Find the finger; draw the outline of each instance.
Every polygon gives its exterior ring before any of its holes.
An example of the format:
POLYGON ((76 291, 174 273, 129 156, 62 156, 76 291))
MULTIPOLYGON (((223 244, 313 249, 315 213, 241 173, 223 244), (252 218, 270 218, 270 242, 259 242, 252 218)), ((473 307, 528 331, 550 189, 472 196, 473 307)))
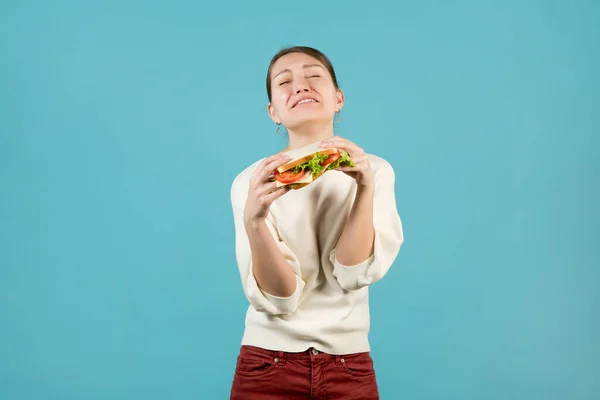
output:
POLYGON ((350 155, 350 156, 359 154, 363 151, 359 146, 352 142, 342 138, 337 137, 335 138, 331 138, 321 143, 321 146, 325 148, 331 148, 333 147, 342 149, 347 151, 350 155))
POLYGON ((277 186, 277 182, 276 181, 272 181, 272 182, 265 183, 259 186, 257 190, 258 195, 267 195, 279 189, 277 186))
POLYGON ((273 173, 276 168, 287 163, 292 159, 290 157, 282 154, 276 154, 264 160, 264 164, 261 164, 257 169, 255 177, 256 177, 258 181, 262 182, 273 173))
POLYGON ((334 143, 338 143, 347 141, 347 140, 338 136, 334 136, 334 137, 327 138, 320 142, 320 146, 325 147, 327 147, 333 144, 334 143))
POLYGON ((356 166, 359 166, 365 164, 369 162, 368 157, 363 151, 362 153, 360 153, 354 157, 352 157, 352 160, 356 166))
POLYGON ((347 165, 336 168, 336 170, 354 171, 361 170, 368 167, 369 164, 368 157, 364 154, 354 158, 351 157, 354 164, 354 166, 347 165))
POLYGON ((273 160, 267 164, 264 168, 264 170, 269 171, 267 172, 271 173, 276 169, 281 166, 291 161, 291 157, 282 155, 280 157, 273 160))
POLYGON ((257 176, 259 175, 261 170, 264 169, 265 165, 269 162, 270 157, 262 160, 258 165, 251 178, 252 180, 256 180, 257 176))
POLYGON ((285 185, 287 186, 280 187, 276 189, 276 190, 265 196, 265 200, 266 200, 268 204, 272 204, 275 200, 281 197, 287 193, 291 190, 291 186, 289 185, 285 185))
POLYGON ((335 142, 343 142, 348 144, 353 143, 347 139, 344 138, 339 136, 333 136, 323 140, 321 143, 328 144, 326 143, 335 142))
POLYGON ((266 165, 275 160, 282 157, 282 154, 275 154, 263 159, 257 168, 257 170, 263 169, 266 165))

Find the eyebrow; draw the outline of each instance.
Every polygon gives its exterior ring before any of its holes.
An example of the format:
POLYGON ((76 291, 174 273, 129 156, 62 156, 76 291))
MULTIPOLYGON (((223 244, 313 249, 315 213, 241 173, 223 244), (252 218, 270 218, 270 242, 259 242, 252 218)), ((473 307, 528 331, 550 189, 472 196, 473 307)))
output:
MULTIPOLYGON (((324 68, 319 64, 306 64, 302 66, 303 69, 308 68, 315 67, 324 68)), ((278 76, 282 74, 287 72, 291 72, 291 70, 289 69, 284 69, 278 73, 272 78, 273 80, 278 76)))

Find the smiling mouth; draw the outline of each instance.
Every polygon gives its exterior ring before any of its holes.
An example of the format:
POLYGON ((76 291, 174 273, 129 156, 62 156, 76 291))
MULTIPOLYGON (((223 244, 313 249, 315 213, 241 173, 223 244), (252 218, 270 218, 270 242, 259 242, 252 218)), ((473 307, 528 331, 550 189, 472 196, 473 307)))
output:
POLYGON ((304 99, 295 104, 292 108, 294 108, 299 105, 310 103, 319 103, 316 100, 312 99, 304 99))

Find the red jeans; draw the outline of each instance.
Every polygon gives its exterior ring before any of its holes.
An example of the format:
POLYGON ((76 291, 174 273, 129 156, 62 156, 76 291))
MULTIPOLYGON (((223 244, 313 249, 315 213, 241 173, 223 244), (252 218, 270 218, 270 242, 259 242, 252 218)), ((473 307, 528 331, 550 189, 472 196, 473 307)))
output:
POLYGON ((379 396, 372 358, 368 352, 345 355, 331 355, 311 349, 300 353, 292 353, 272 351, 250 346, 242 346, 237 361, 231 392, 230 400, 378 400, 379 396))

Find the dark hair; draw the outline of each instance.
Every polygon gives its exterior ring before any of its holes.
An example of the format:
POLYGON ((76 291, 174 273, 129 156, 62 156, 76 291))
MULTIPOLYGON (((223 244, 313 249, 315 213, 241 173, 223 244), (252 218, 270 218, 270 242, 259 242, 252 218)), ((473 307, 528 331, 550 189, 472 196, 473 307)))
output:
POLYGON ((277 53, 272 59, 269 65, 266 80, 266 87, 269 101, 271 101, 272 96, 271 89, 271 78, 272 68, 276 61, 287 54, 294 53, 302 53, 310 56, 318 60, 326 67, 332 78, 335 88, 339 89, 337 78, 331 62, 327 56, 320 51, 311 47, 303 46, 293 46, 284 48, 277 53))

